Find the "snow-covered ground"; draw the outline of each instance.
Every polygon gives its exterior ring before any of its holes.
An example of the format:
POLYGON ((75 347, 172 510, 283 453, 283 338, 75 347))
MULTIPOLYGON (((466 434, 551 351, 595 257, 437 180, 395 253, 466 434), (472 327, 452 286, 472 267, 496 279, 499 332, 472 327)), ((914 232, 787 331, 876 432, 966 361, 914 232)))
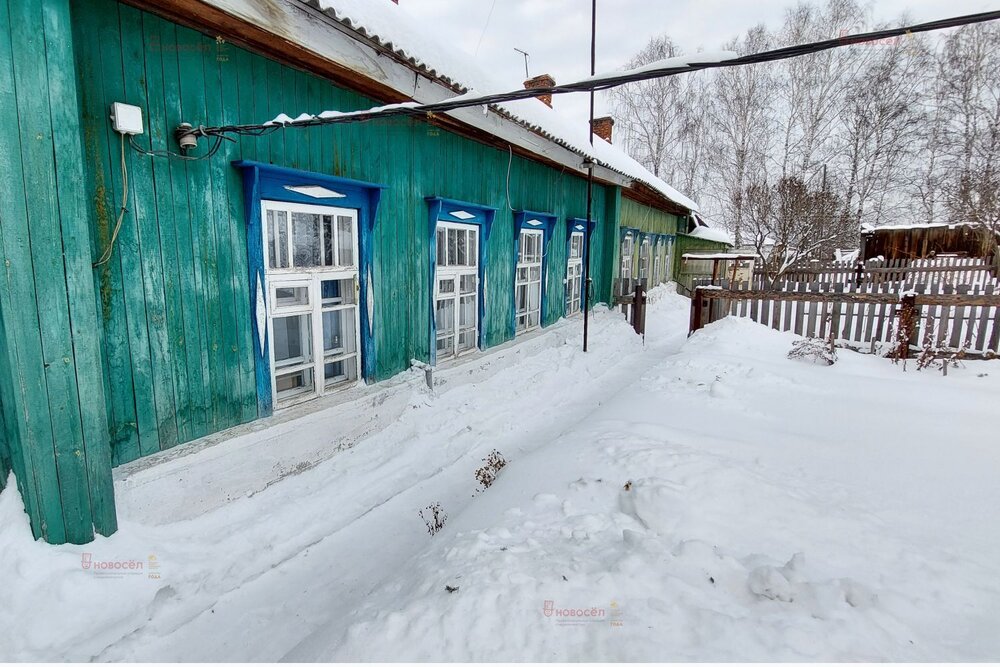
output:
MULTIPOLYGON (((347 425, 302 429, 301 438, 325 437, 338 451, 317 464, 297 466, 277 482, 223 503, 204 503, 197 486, 180 482, 196 471, 207 497, 217 498, 252 451, 226 443, 164 464, 192 504, 209 508, 175 521, 176 497, 157 515, 155 506, 128 500, 142 488, 119 483, 123 515, 119 534, 83 547, 33 544, 17 493, 0 493, 0 660, 957 660, 1000 660, 1000 435, 1000 362, 970 362, 944 376, 845 351, 831 368, 786 359, 794 338, 739 319, 724 320, 686 340, 688 300, 661 290, 649 314, 646 346, 614 312, 595 316, 590 353, 579 352, 579 323, 565 323, 528 342, 439 374, 435 392, 405 382, 393 389, 403 406, 386 427, 347 446, 337 437, 347 425), (474 473, 494 448, 508 461, 490 488, 482 490, 474 473), (448 516, 444 529, 431 537, 417 512, 437 502, 448 516), (136 565, 117 578, 105 576, 107 562, 136 565)), ((297 431, 286 423, 274 446, 295 442, 297 431)))

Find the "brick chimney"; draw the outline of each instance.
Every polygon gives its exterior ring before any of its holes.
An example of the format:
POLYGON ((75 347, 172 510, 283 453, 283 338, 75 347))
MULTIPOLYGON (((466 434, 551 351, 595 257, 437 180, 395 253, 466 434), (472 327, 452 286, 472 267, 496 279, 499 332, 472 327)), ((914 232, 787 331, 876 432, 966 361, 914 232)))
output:
POLYGON ((592 122, 592 132, 609 143, 612 143, 612 138, 613 126, 615 122, 613 118, 609 116, 594 118, 592 122))
MULTIPOLYGON (((525 89, 530 89, 550 87, 555 86, 555 81, 549 74, 542 74, 529 79, 524 82, 525 89)), ((536 97, 549 107, 552 107, 552 94, 543 94, 536 97)))

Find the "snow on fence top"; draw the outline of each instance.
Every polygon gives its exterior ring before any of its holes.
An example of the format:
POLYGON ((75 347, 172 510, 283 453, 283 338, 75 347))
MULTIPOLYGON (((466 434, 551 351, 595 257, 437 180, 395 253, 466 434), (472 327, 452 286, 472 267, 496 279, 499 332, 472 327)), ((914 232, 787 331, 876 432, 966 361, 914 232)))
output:
MULTIPOLYGON (((510 88, 499 83, 471 62, 471 58, 451 48, 446 49, 428 36, 437 33, 431 26, 420 26, 420 17, 402 11, 399 7, 389 3, 369 0, 301 0, 364 37, 391 51, 416 69, 457 89, 463 95, 503 92, 510 88)), ((591 159, 600 165, 652 188, 673 202, 692 211, 698 211, 699 205, 676 190, 625 153, 596 135, 591 148, 589 127, 571 124, 556 111, 532 98, 494 105, 512 120, 540 134, 547 139, 573 152, 591 159)), ((706 54, 693 54, 692 59, 700 62, 732 57, 728 52, 706 54)), ((417 100, 423 102, 438 100, 417 100)))
MULTIPOLYGON (((956 222, 950 223, 946 222, 936 223, 922 223, 900 224, 883 225, 875 226, 868 224, 862 225, 862 232, 866 233, 887 230, 907 230, 931 228, 942 228, 955 229, 961 227, 986 227, 982 223, 971 222, 956 222)), ((1000 234, 1000 230, 996 230, 996 233, 1000 234)))

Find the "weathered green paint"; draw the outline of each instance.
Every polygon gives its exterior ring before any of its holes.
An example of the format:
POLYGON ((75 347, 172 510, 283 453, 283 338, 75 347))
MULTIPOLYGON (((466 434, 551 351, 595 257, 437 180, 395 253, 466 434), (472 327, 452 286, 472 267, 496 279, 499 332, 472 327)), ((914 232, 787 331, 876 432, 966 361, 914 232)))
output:
MULTIPOLYGON (((230 162, 245 159, 385 184, 374 234, 373 298, 377 380, 407 369, 411 358, 428 359, 429 298, 425 196, 441 196, 499 208, 486 251, 484 342, 489 347, 508 340, 514 267, 512 208, 552 213, 561 219, 548 245, 545 325, 563 316, 567 218, 586 214, 586 180, 467 139, 415 119, 400 119, 307 129, 295 128, 225 143, 211 160, 192 162, 144 156, 128 147, 129 205, 112 261, 95 273, 101 317, 97 326, 103 346, 108 428, 116 465, 257 418, 243 195, 240 175, 230 162)), ((76 68, 81 99, 82 137, 89 167, 84 181, 93 232, 93 257, 99 256, 109 242, 121 203, 120 142, 106 118, 112 101, 141 105, 147 130, 135 140, 144 150, 177 150, 171 134, 179 122, 225 124, 262 122, 279 114, 365 108, 379 102, 113 0, 74 1, 76 68)), ((622 199, 619 188, 596 186, 593 207, 599 224, 591 241, 594 301, 610 299, 622 199)))
MULTIPOLYGON (((649 233, 675 235, 675 244, 672 257, 671 278, 676 280, 680 272, 681 254, 692 252, 727 252, 731 247, 727 244, 686 235, 687 222, 685 218, 636 202, 627 198, 623 198, 621 214, 621 226, 649 233)), ((637 266, 639 250, 639 239, 636 239, 633 249, 633 266, 637 266)), ((616 259, 615 268, 619 266, 616 259)))
POLYGON ((90 277, 90 214, 83 197, 84 171, 69 0, 0 0, 0 202, 4 203, 0 223, 0 314, 0 401, 3 409, 6 450, 36 536, 54 543, 91 541, 95 531, 110 535, 116 528, 100 349, 98 342, 95 292, 90 277))
POLYGON ((621 214, 621 226, 637 229, 643 232, 659 234, 676 234, 682 231, 683 220, 678 216, 637 202, 628 198, 623 198, 621 214))

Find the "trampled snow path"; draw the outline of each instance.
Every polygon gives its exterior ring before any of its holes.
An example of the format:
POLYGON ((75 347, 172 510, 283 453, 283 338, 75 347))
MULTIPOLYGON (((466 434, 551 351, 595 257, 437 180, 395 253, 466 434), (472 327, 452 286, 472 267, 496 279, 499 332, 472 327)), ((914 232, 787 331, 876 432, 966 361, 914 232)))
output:
MULTIPOLYGON (((726 320, 685 342, 687 300, 663 294, 650 313, 646 348, 613 313, 596 317, 592 353, 579 353, 576 328, 558 328, 521 352, 452 373, 434 395, 413 390, 408 411, 390 427, 309 470, 190 520, 153 525, 125 521, 118 535, 83 548, 31 544, 16 494, 0 495, 0 565, 8 575, 0 591, 0 659, 255 660, 403 659, 534 660, 999 659, 1000 649, 1000 528, 994 518, 1000 468, 995 410, 1000 394, 1000 366, 984 361, 939 377, 848 352, 830 369, 785 360, 792 338, 743 321, 726 320), (157 558, 162 578, 99 579, 80 567, 83 550, 97 560, 157 558), (491 488, 479 494, 473 471, 494 447, 510 461, 491 488), (444 530, 430 538, 416 511, 438 501, 450 516, 444 530)), ((225 484, 225 457, 216 457, 219 484, 225 484)))

